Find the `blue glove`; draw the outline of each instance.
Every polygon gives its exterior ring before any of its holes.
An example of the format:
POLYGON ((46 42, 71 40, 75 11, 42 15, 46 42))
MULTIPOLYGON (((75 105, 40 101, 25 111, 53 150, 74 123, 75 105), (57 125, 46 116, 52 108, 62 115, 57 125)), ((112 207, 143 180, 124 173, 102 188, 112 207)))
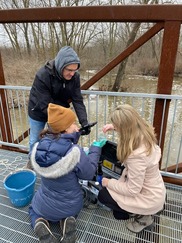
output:
POLYGON ((107 140, 107 139, 104 138, 97 141, 95 141, 91 144, 93 145, 101 148, 106 144, 107 140))

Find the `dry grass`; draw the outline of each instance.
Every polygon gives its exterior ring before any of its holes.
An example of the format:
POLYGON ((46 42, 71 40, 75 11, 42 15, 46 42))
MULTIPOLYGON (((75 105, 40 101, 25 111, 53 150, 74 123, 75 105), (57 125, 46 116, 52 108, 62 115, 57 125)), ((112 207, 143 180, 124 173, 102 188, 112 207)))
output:
POLYGON ((4 55, 3 54, 2 59, 4 72, 5 80, 7 85, 14 85, 31 86, 33 82, 35 74, 39 68, 43 65, 45 61, 37 61, 36 58, 32 57, 25 57, 21 58, 15 57, 11 57, 4 55))
MULTIPOLYGON (((44 59, 40 60, 37 59, 36 54, 30 57, 25 54, 22 58, 18 57, 14 55, 9 51, 2 51, 2 60, 4 72, 5 80, 6 84, 9 85, 31 86, 34 80, 35 75, 37 71, 45 62, 51 58, 44 59)), ((136 60, 138 61, 134 65, 129 61, 126 69, 124 74, 130 75, 134 75, 138 74, 141 75, 158 76, 158 64, 154 60, 143 58, 145 59, 136 60)), ((95 69, 89 64, 88 66, 88 56, 83 56, 79 59, 81 59, 81 70, 81 83, 83 83, 89 79, 87 75, 82 74, 87 72, 84 71, 95 69)), ((182 61, 178 58, 176 65, 175 72, 177 76, 182 76, 182 61)), ((104 64, 97 67, 97 72, 106 64, 102 63, 104 64)), ((101 86, 104 83, 100 80, 101 86)), ((117 67, 113 72, 117 72, 117 67)), ((106 76, 103 80, 107 80, 106 76)), ((107 84, 108 86, 108 80, 107 84)), ((105 86, 105 81, 104 84, 105 86)))

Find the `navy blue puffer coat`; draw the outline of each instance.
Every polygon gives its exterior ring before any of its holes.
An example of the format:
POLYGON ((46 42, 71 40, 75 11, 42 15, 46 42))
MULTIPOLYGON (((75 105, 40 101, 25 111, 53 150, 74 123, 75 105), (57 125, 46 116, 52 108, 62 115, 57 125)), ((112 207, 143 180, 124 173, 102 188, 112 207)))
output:
POLYGON ((32 200, 32 208, 37 214, 50 221, 55 222, 70 216, 77 216, 83 205, 83 197, 81 188, 79 183, 79 179, 88 180, 92 180, 96 171, 101 152, 101 148, 92 145, 89 150, 89 154, 87 156, 83 149, 74 142, 78 140, 78 133, 73 133, 71 134, 62 134, 56 138, 51 135, 47 135, 37 143, 35 145, 32 151, 31 158, 33 167, 36 172, 41 175, 41 184, 34 196, 32 200))

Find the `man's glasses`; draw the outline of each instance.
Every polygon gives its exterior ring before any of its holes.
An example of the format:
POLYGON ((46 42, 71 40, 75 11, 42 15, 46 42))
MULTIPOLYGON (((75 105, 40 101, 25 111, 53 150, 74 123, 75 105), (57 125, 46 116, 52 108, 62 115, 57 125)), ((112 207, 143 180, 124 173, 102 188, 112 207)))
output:
POLYGON ((70 73, 74 73, 78 71, 78 69, 75 70, 71 69, 65 67, 64 69, 68 72, 70 73))

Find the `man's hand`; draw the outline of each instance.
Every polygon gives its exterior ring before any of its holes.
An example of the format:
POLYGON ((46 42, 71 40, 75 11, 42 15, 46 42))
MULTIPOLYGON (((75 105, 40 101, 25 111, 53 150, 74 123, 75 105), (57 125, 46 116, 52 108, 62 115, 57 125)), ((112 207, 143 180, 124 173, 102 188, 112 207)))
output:
POLYGON ((91 131, 91 129, 88 123, 87 125, 86 125, 82 127, 81 126, 80 132, 81 130, 81 135, 89 135, 91 131))
POLYGON ((81 135, 89 135, 91 131, 91 127, 97 124, 97 122, 92 122, 94 123, 89 123, 85 125, 80 128, 81 135))

